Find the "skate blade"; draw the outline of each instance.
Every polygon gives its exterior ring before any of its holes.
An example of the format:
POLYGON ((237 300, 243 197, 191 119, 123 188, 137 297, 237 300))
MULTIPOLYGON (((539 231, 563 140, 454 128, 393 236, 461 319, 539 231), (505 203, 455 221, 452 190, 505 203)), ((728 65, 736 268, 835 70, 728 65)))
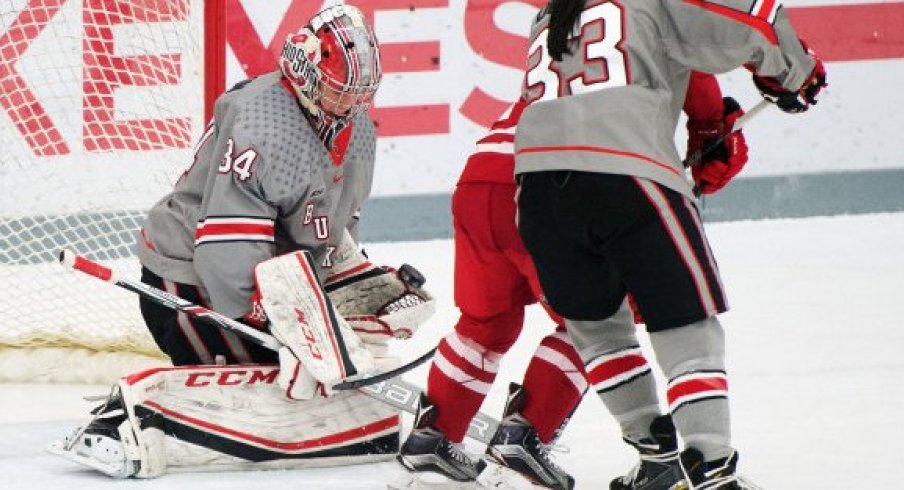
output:
POLYGON ((59 456, 84 466, 91 468, 113 478, 120 479, 124 479, 134 474, 136 470, 134 463, 130 461, 117 462, 113 463, 105 463, 78 453, 72 449, 69 450, 65 449, 66 440, 60 440, 51 443, 46 450, 50 453, 59 456))
POLYGON ((481 490, 485 488, 476 481, 464 482, 459 482, 433 472, 406 472, 387 485, 387 489, 392 490, 481 490))
POLYGON ((503 490, 526 490, 545 489, 549 487, 535 484, 530 480, 519 473, 505 466, 500 465, 491 459, 487 459, 487 468, 479 475, 477 480, 480 486, 478 488, 482 489, 503 490))

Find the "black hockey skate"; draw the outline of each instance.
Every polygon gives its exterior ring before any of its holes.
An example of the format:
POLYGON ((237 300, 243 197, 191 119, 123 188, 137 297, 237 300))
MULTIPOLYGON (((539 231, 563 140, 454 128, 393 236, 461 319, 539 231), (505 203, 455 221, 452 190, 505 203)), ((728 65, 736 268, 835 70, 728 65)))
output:
POLYGON ((639 441, 633 441, 626 438, 625 442, 635 447, 639 453, 640 461, 627 475, 617 478, 610 483, 610 490, 685 490, 690 488, 680 467, 676 431, 670 417, 666 415, 662 415, 655 418, 650 425, 651 439, 643 439, 639 441))
POLYGON ((694 490, 762 490, 760 487, 736 474, 736 468, 739 457, 737 452, 733 451, 729 457, 713 461, 706 462, 701 452, 691 447, 682 452, 680 458, 682 467, 687 477, 692 483, 694 490))
POLYGON ((475 480, 487 465, 481 460, 475 462, 463 452, 457 444, 451 442, 447 437, 431 426, 436 417, 436 409, 423 393, 421 394, 412 432, 402 446, 397 457, 398 462, 411 474, 388 486, 392 489, 443 488, 479 488, 475 480))
POLYGON ((121 437, 120 428, 127 418, 122 399, 117 388, 115 387, 103 404, 90 411, 94 417, 85 425, 78 428, 69 436, 62 440, 52 443, 48 449, 52 453, 92 468, 115 478, 126 478, 135 474, 139 468, 139 463, 128 459, 121 437))
POLYGON ((574 478, 554 463, 551 458, 547 446, 542 443, 535 429, 520 413, 526 402, 526 395, 522 386, 516 383, 510 383, 508 396, 502 420, 487 448, 487 454, 492 461, 503 467, 513 470, 535 485, 557 490, 570 490, 574 488, 575 482, 574 478))

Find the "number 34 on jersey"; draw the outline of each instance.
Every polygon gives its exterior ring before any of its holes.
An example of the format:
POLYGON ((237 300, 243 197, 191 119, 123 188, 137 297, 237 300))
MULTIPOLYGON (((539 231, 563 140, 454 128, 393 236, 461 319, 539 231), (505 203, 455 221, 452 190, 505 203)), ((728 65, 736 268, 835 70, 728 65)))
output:
POLYGON ((235 144, 233 138, 227 139, 227 147, 218 167, 218 173, 225 174, 232 172, 243 182, 250 178, 253 166, 258 155, 256 151, 252 148, 248 148, 235 155, 235 144))

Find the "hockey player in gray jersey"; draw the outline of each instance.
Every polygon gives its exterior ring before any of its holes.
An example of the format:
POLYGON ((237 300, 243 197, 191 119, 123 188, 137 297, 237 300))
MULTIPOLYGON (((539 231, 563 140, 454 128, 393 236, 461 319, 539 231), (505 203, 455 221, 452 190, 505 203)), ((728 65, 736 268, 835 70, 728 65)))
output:
POLYGON ((116 477, 155 477, 168 471, 279 468, 351 464, 392 458, 398 448, 399 417, 393 409, 358 392, 330 393, 328 387, 349 376, 380 370, 387 339, 408 336, 432 313, 433 299, 425 290, 405 283, 393 269, 374 267, 360 251, 354 238, 358 212, 371 190, 375 153, 375 128, 366 111, 381 80, 378 43, 358 8, 335 3, 314 16, 309 24, 287 38, 277 70, 237 85, 218 99, 213 117, 196 148, 194 160, 169 193, 150 210, 137 247, 145 283, 270 332, 285 346, 276 354, 229 333, 143 299, 139 307, 157 344, 176 367, 137 373, 120 381, 92 421, 52 448, 57 453, 116 477))
MULTIPOLYGON (((826 82, 823 66, 798 38, 779 2, 754 0, 641 0, 626 2, 595 0, 554 0, 535 19, 522 95, 531 103, 522 115, 515 137, 516 167, 519 182, 518 229, 537 267, 540 283, 552 308, 566 319, 567 329, 586 366, 587 378, 621 427, 624 440, 640 452, 640 463, 632 472, 611 482, 611 489, 732 489, 757 488, 736 474, 738 455, 731 443, 724 333, 716 315, 728 310, 718 271, 704 232, 696 200, 673 140, 691 69, 717 74, 747 65, 762 95, 787 112, 807 111, 826 82), (633 370, 640 350, 625 297, 630 293, 646 323, 657 362, 668 381, 665 402, 671 417, 661 414, 660 399, 650 373, 633 370), (656 479, 654 475, 684 475, 680 478, 656 479), (670 466, 682 471, 659 471, 670 466), (682 447, 676 446, 676 428, 682 447)), ((692 172, 698 187, 707 193, 725 184, 737 169, 715 165, 692 172)), ((721 131, 732 145, 731 128, 721 131)))

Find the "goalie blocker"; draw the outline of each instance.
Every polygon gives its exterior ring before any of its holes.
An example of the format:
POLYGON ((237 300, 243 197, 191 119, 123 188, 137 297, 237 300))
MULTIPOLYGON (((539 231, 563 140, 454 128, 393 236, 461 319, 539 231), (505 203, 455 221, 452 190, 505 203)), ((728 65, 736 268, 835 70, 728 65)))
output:
POLYGON ((318 280, 309 254, 303 250, 270 259, 258 264, 254 271, 254 280, 260 303, 268 319, 271 332, 283 345, 279 350, 280 370, 278 384, 285 389, 286 397, 293 399, 309 399, 317 395, 322 385, 331 386, 347 378, 372 372, 377 368, 374 356, 364 348, 361 341, 342 317, 338 316, 318 280))

